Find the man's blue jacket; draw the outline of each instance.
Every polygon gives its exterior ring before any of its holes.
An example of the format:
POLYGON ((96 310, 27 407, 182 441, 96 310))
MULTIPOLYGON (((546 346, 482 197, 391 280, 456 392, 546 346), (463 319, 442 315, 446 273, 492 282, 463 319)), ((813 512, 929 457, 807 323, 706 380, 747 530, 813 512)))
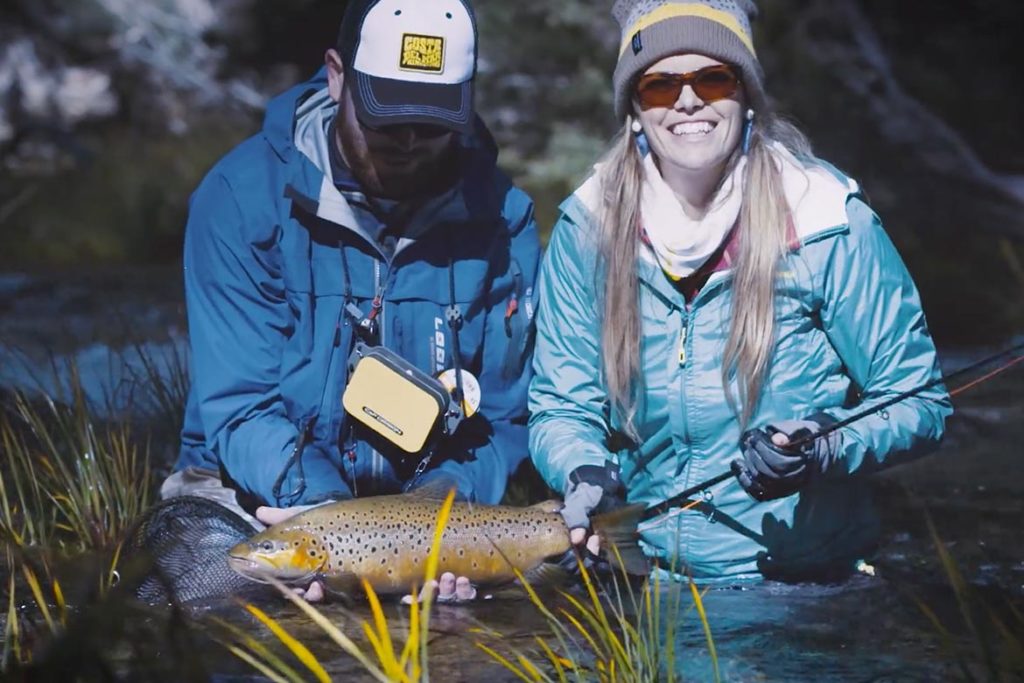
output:
POLYGON ((397 491, 420 460, 353 426, 340 401, 348 378, 348 358, 355 339, 353 322, 343 311, 349 302, 368 314, 379 296, 380 343, 432 375, 453 367, 453 338, 444 313, 451 300, 450 267, 454 278, 455 303, 465 319, 458 336, 462 367, 478 377, 483 399, 478 413, 441 442, 434 465, 420 481, 447 476, 466 498, 492 504, 501 500, 509 476, 527 454, 526 393, 530 378, 535 280, 540 252, 531 199, 496 168, 496 149, 481 123, 476 136, 461 139, 462 179, 450 190, 423 203, 411 218, 392 255, 378 246, 374 214, 356 208, 358 193, 342 193, 333 182, 328 148, 337 106, 327 95, 325 71, 271 101, 262 130, 216 164, 192 196, 185 242, 185 288, 190 332, 192 388, 187 408, 178 470, 190 466, 218 469, 249 505, 291 506, 325 499, 397 491))

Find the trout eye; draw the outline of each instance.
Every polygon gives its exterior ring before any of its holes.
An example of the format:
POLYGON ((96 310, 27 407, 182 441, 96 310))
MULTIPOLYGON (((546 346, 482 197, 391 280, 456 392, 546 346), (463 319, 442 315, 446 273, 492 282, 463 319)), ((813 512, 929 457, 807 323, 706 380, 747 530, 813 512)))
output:
POLYGON ((264 540, 260 545, 260 549, 266 552, 271 552, 274 547, 272 542, 268 540, 264 540))

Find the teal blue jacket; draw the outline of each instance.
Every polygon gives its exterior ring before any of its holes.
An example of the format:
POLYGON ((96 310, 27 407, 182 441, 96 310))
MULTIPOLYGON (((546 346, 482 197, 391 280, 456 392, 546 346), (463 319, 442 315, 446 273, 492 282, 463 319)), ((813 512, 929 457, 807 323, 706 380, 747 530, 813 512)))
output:
MULTIPOLYGON (((540 273, 534 377, 529 391, 531 458, 550 486, 564 492, 569 474, 578 466, 618 462, 630 501, 653 505, 725 470, 739 457, 740 424, 727 402, 721 378, 721 363, 728 330, 732 283, 730 271, 715 273, 689 305, 646 252, 638 263, 643 337, 641 346, 642 400, 635 422, 641 442, 617 452, 609 451, 609 437, 623 427, 610 406, 601 376, 600 343, 601 296, 597 269, 596 182, 593 178, 563 204, 540 273)), ((777 286, 775 353, 751 428, 825 411, 838 419, 939 378, 940 372, 915 285, 880 222, 858 193, 857 184, 825 165, 814 164, 805 198, 793 211, 799 243, 784 257, 777 286)), ((916 457, 938 444, 951 408, 946 390, 940 385, 842 429, 842 450, 838 459, 798 494, 770 502, 756 502, 732 479, 714 487, 697 507, 684 511, 675 509, 640 526, 643 546, 661 564, 687 570, 701 580, 732 580, 765 576, 802 576, 853 564, 873 547, 879 530, 863 475, 916 457)))

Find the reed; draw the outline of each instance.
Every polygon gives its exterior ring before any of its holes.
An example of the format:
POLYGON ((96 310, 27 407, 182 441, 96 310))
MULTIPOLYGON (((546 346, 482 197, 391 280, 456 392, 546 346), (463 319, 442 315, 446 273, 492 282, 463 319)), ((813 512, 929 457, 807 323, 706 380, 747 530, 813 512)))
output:
POLYGON ((14 392, 0 409, 0 542, 4 561, 2 577, 6 590, 6 614, 0 671, 31 662, 32 652, 65 632, 68 618, 64 587, 51 568, 57 563, 86 563, 85 556, 104 555, 111 563, 96 575, 95 594, 101 596, 115 583, 119 541, 137 517, 148 507, 152 482, 147 446, 137 444, 127 423, 102 423, 92 413, 76 370, 71 366, 69 404, 59 403, 45 393, 31 400, 24 393, 14 392))
POLYGON ((713 681, 720 681, 719 667, 708 617, 703 607, 702 594, 693 582, 689 582, 689 592, 693 601, 692 608, 682 610, 683 588, 674 582, 666 588, 662 586, 659 573, 643 581, 639 587, 624 573, 612 575, 603 583, 577 559, 577 566, 583 586, 583 598, 566 591, 559 591, 565 606, 552 608, 522 575, 519 580, 534 607, 544 616, 549 628, 548 639, 538 636, 534 640, 540 654, 514 651, 515 661, 496 652, 493 648, 479 640, 475 645, 519 679, 533 683, 577 682, 624 683, 659 681, 671 683, 679 678, 679 664, 676 660, 676 631, 682 618, 691 609, 695 609, 706 637, 713 669, 713 681))
POLYGON ((70 405, 61 405, 45 394, 34 404, 21 392, 13 397, 13 414, 0 415, 0 443, 4 447, 6 466, 0 472, 0 534, 16 544, 56 548, 71 552, 112 548, 139 515, 149 506, 152 479, 147 445, 140 445, 133 439, 131 427, 126 424, 103 424, 94 419, 79 385, 70 405))
MULTIPOLYGON (((591 571, 578 562, 582 595, 560 590, 561 606, 550 606, 521 573, 517 578, 530 603, 543 615, 549 627, 548 637, 535 637, 535 651, 525 652, 510 646, 501 633, 478 623, 476 647, 520 680, 538 682, 593 681, 603 683, 664 681, 671 683, 679 678, 675 646, 679 618, 693 609, 706 635, 716 682, 720 679, 713 639, 701 593, 691 581, 687 590, 675 582, 665 591, 659 579, 645 580, 640 587, 623 574, 602 585, 591 571), (683 610, 683 593, 689 593, 694 605, 683 610)), ((278 581, 270 582, 375 680, 408 683, 429 682, 428 645, 431 588, 436 585, 441 540, 453 499, 450 494, 438 516, 434 538, 424 577, 427 595, 423 603, 413 601, 408 617, 400 625, 390 624, 372 587, 363 582, 371 617, 365 620, 344 609, 346 621, 358 624, 364 645, 330 622, 320 611, 278 581)), ((277 620, 247 602, 242 607, 272 634, 292 657, 286 659, 242 629, 222 621, 226 636, 220 640, 233 654, 273 681, 295 683, 309 676, 318 681, 332 680, 323 663, 277 620)))
POLYGON ((1004 606, 1006 614, 999 614, 969 583, 939 534, 931 515, 926 512, 927 526, 946 578, 954 594, 960 617, 960 624, 946 624, 923 599, 915 596, 914 601, 935 630, 946 654, 954 663, 964 681, 982 681, 998 683, 1024 680, 1024 615, 1008 600, 1004 606))

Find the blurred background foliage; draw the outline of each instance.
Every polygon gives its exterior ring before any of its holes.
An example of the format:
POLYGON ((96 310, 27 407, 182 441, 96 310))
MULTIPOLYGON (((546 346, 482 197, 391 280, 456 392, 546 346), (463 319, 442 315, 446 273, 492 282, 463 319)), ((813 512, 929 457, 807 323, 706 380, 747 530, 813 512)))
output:
MULTIPOLYGON (((314 71, 335 38, 344 3, 335 0, 12 0, 0 6, 0 271, 34 272, 174 264, 179 260, 189 193, 216 158, 259 128, 264 100, 314 71)), ((819 154, 859 180, 917 279, 934 334, 944 343, 991 342, 1024 329, 1021 295, 1024 288, 1024 94, 1019 87, 1024 4, 1017 0, 968 0, 958 3, 874 0, 762 0, 757 42, 776 104, 808 132, 819 154)), ((478 107, 501 145, 501 162, 534 197, 545 234, 556 220, 558 203, 583 179, 614 133, 609 84, 619 34, 609 14, 611 0, 475 0, 481 35, 478 107)))

